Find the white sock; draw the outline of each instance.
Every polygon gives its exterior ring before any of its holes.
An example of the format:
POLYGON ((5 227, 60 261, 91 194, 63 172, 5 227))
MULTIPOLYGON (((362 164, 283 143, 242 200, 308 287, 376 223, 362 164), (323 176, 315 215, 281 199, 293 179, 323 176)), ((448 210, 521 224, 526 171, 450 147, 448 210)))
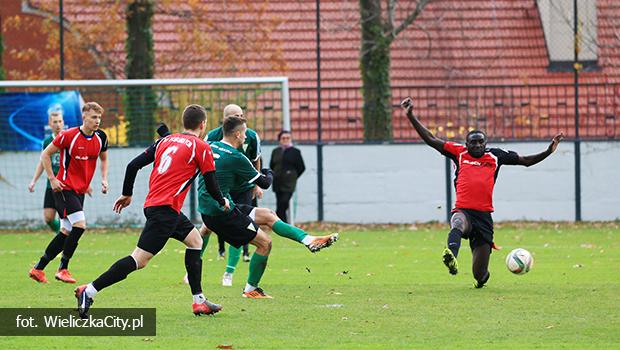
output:
POLYGON ((246 282, 245 290, 244 288, 244 293, 250 292, 255 290, 258 288, 256 287, 251 285, 247 283, 246 282))
POLYGON ((89 297, 93 298, 98 292, 91 283, 89 283, 86 288, 85 291, 86 295, 89 297))
POLYGON ((302 243, 307 246, 308 245, 317 237, 314 236, 308 235, 302 239, 302 243))
POLYGON ((205 302, 206 300, 206 298, 203 293, 199 293, 201 294, 193 295, 193 303, 196 304, 201 304, 205 302))

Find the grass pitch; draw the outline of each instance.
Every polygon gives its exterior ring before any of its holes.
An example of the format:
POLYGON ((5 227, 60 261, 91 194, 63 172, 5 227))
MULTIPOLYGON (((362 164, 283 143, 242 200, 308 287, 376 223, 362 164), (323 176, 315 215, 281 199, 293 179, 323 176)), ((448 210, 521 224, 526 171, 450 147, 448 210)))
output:
MULTIPOLYGON (((193 317, 189 287, 181 282, 184 272, 184 247, 172 240, 146 269, 131 274, 128 279, 101 292, 92 307, 157 307, 157 336, 150 337, 0 337, 0 349, 140 348, 153 349, 215 349, 219 347, 236 349, 301 348, 367 349, 506 348, 620 348, 620 230, 617 222, 605 224, 559 225, 549 224, 503 225, 496 227, 496 242, 505 249, 492 254, 490 270, 492 275, 487 288, 473 289, 468 242, 464 240, 459 258, 459 275, 451 276, 440 261, 447 231, 446 226, 358 228, 346 227, 334 247, 313 255, 302 246, 273 235, 274 247, 261 286, 275 298, 271 300, 249 300, 241 297, 249 264, 240 262, 232 288, 219 285, 226 261, 216 259, 216 244, 212 238, 203 266, 203 287, 208 298, 223 305, 223 311, 212 317, 193 317), (505 255, 517 246, 527 249, 534 254, 535 263, 532 272, 522 276, 510 274, 504 266, 505 255)), ((4 233, 0 234, 0 260, 1 266, 0 307, 75 307, 74 286, 54 281, 53 275, 59 260, 52 261, 46 271, 51 284, 40 285, 29 279, 27 273, 51 238, 51 233, 4 233)), ((118 259, 130 253, 137 241, 139 231, 105 232, 90 230, 83 237, 69 268, 80 284, 91 281, 118 259)))

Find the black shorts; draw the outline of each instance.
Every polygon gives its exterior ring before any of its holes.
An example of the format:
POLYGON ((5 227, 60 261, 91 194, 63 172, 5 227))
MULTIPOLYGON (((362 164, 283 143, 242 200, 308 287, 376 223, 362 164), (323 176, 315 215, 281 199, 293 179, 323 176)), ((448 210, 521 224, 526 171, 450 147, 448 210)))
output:
POLYGON ((486 244, 493 246, 494 238, 493 221, 491 213, 468 209, 462 209, 458 208, 454 211, 459 211, 465 214, 470 225, 470 230, 467 234, 463 233, 463 238, 470 240, 470 247, 472 250, 477 247, 486 244))
POLYGON ((144 214, 147 220, 143 230, 139 238, 137 246, 146 251, 155 255, 164 247, 169 238, 174 238, 182 243, 188 235, 195 227, 187 217, 181 212, 178 213, 169 206, 154 206, 144 208, 144 214))
POLYGON ((218 216, 210 216, 202 214, 203 221, 209 230, 215 233, 231 245, 237 248, 247 244, 255 238, 258 232, 259 226, 249 216, 254 207, 242 204, 237 204, 233 210, 226 214, 218 216))
POLYGON ((53 190, 50 188, 46 188, 44 199, 43 208, 46 209, 52 209, 56 210, 55 199, 54 201, 53 190))
POLYGON ((84 198, 84 194, 79 194, 71 190, 63 190, 60 192, 52 192, 55 204, 55 208, 58 213, 60 218, 65 218, 69 215, 83 210, 84 198))

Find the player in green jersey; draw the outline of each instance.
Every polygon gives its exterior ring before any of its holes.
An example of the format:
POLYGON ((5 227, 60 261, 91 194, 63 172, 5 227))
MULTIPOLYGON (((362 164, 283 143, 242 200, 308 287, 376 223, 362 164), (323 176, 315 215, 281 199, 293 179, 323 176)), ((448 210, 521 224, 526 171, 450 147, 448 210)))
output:
MULTIPOLYGON (((260 138, 257 132, 247 127, 246 134, 246 139, 237 149, 251 161, 256 170, 261 170, 261 157, 260 138)), ((242 183, 231 189, 230 193, 234 203, 250 205, 257 207, 257 198, 262 198, 263 192, 260 187, 249 183, 242 183)), ((234 272, 239 261, 241 251, 234 247, 230 247, 229 252, 226 270, 222 278, 222 284, 225 286, 231 286, 230 273, 234 272)), ((242 108, 235 104, 228 104, 223 111, 224 118, 231 116, 243 117, 244 113, 242 108)), ((223 140, 223 128, 221 126, 210 131, 207 137, 208 142, 223 140)), ((224 240, 218 236, 219 250, 220 257, 223 257, 225 252, 224 240)), ((249 263, 249 256, 248 245, 243 245, 243 260, 249 263)), ((201 231, 205 232, 204 225, 201 231)))
MULTIPOLYGON (((58 233, 60 229, 60 221, 56 215, 56 211, 53 196, 53 192, 49 180, 46 180, 47 185, 44 197, 43 210, 44 221, 54 233, 58 233)), ((48 124, 52 132, 52 134, 43 140, 43 149, 45 149, 64 128, 64 121, 62 108, 58 107, 51 107, 48 113, 48 124)), ((37 164, 33 177, 28 187, 29 192, 34 192, 35 185, 43 172, 43 167, 40 161, 37 164)), ((58 173, 60 166, 60 153, 58 152, 51 156, 52 167, 54 174, 58 173)))
MULTIPOLYGON (((283 222, 272 210, 265 208, 259 208, 244 204, 234 203, 230 194, 231 190, 245 183, 267 188, 271 185, 272 175, 270 170, 264 169, 260 172, 255 169, 248 158, 237 149, 245 142, 247 128, 245 118, 238 116, 231 116, 224 119, 223 128, 223 140, 210 143, 215 161, 217 179, 223 194, 230 202, 231 210, 225 213, 207 192, 203 180, 199 186, 199 211, 206 226, 209 230, 216 233, 232 246, 238 248, 245 244, 249 243, 258 247, 251 258, 248 279, 242 296, 250 298, 272 298, 257 286, 265 270, 271 247, 271 239, 265 232, 260 229, 259 225, 266 225, 279 235, 293 240, 303 244, 312 252, 316 252, 333 244, 338 238, 338 234, 317 237, 309 235, 301 229, 283 222)), ((203 240, 209 240, 207 235, 203 240)))

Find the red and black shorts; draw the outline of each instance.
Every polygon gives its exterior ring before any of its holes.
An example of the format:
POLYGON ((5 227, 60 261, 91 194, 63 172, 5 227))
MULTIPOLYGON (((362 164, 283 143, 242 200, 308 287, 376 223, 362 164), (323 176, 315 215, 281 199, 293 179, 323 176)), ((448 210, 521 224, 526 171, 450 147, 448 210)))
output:
POLYGON ((144 214, 147 220, 138 241, 138 247, 154 255, 156 255, 165 245, 170 237, 182 242, 195 227, 187 217, 181 212, 177 213, 171 206, 154 206, 144 208, 144 214))
POLYGON ((477 247, 488 243, 493 248, 494 236, 493 220, 491 213, 469 209, 456 208, 453 212, 459 211, 465 214, 470 226, 469 232, 463 233, 462 237, 470 240, 470 247, 472 250, 477 247))
POLYGON ((84 194, 79 194, 74 191, 70 190, 63 190, 59 192, 52 192, 55 204, 55 208, 59 215, 60 219, 67 218, 71 214, 78 212, 83 211, 84 198, 84 194))

